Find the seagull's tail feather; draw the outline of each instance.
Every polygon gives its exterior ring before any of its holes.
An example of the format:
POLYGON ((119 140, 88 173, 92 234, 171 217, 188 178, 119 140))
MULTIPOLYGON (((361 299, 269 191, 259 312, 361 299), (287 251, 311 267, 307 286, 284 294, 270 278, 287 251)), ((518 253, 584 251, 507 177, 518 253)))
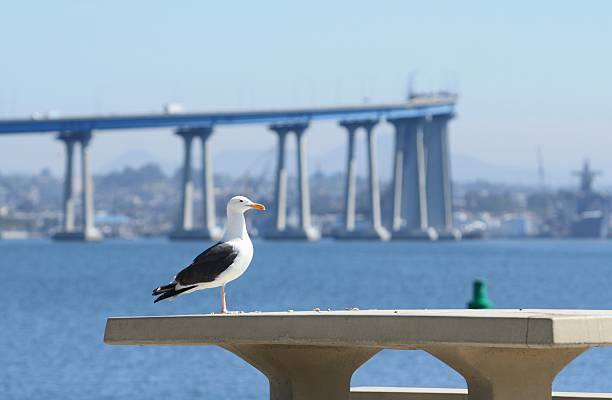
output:
MULTIPOLYGON (((153 303, 156 303, 162 300, 175 297, 179 295, 196 287, 198 285, 194 285, 186 287, 176 290, 174 288, 174 283, 171 288, 167 290, 159 292, 160 296, 155 299, 153 303)), ((168 286, 167 284, 164 288, 168 286)))

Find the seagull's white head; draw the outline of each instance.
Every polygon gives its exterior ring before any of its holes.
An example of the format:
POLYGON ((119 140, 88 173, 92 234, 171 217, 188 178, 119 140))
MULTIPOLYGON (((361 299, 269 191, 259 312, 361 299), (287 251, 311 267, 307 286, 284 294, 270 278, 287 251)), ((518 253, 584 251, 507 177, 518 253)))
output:
POLYGON ((227 208, 228 212, 235 212, 244 213, 249 210, 252 209, 263 211, 266 209, 264 205, 254 202, 244 196, 234 196, 228 201, 227 208))

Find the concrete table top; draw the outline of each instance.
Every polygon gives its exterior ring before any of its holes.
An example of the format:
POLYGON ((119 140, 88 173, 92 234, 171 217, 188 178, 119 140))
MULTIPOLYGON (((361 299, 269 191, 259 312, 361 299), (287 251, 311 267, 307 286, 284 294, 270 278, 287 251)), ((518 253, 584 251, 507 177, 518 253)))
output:
POLYGON ((612 345, 612 311, 562 310, 354 310, 346 311, 271 312, 149 317, 117 317, 107 319, 104 343, 116 345, 218 345, 234 353, 264 373, 270 382, 270 400, 307 400, 324 399, 350 400, 350 378, 355 370, 382 349, 423 349, 460 373, 467 380, 469 400, 506 400, 527 399, 550 400, 553 380, 561 369, 590 347, 612 345))
POLYGON ((193 345, 260 344, 336 346, 349 346, 404 349, 409 348, 419 348, 429 345, 453 344, 519 347, 593 346, 612 345, 612 311, 580 310, 357 310, 351 311, 264 312, 224 314, 134 317, 114 317, 108 319, 104 340, 106 344, 123 345, 193 345))

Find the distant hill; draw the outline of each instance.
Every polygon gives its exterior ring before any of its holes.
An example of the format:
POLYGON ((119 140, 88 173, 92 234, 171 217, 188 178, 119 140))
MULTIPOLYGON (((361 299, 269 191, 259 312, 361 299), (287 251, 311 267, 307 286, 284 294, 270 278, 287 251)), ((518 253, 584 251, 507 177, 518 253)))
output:
MULTIPOLYGON (((517 168, 499 165, 483 161, 476 157, 459 154, 452 154, 451 158, 453 179, 459 182, 466 182, 480 180, 513 184, 534 185, 538 184, 535 162, 533 168, 517 168)), ((276 159, 275 149, 271 148, 263 151, 238 150, 224 151, 213 154, 215 173, 220 173, 235 177, 246 175, 272 175, 275 167, 276 159)), ((112 162, 104 166, 99 172, 105 173, 120 170, 127 166, 136 167, 152 163, 158 164, 166 174, 171 175, 180 167, 180 162, 165 160, 161 160, 148 152, 139 150, 130 150, 117 156, 112 162)), ((320 171, 327 174, 345 171, 346 149, 343 145, 319 155, 309 155, 309 168, 313 171, 320 171)), ((388 136, 381 136, 378 142, 378 158, 379 170, 382 180, 390 180, 392 175, 392 160, 390 156, 393 148, 393 139, 388 136)), ((547 183, 554 186, 571 184, 576 183, 567 171, 547 171, 547 183)), ((358 169, 359 175, 365 175, 367 170, 365 147, 360 141, 357 148, 358 169)), ((290 153, 287 160, 290 173, 295 172, 295 163, 294 154, 290 153)), ((200 165, 199 157, 193 157, 193 167, 199 169, 200 165)))

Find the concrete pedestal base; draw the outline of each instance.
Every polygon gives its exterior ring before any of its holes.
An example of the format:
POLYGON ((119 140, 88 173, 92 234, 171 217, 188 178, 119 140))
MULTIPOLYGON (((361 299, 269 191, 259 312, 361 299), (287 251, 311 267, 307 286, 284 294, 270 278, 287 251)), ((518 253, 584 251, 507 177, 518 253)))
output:
POLYGON ((461 374, 466 380, 468 387, 468 400, 508 400, 525 399, 552 400, 552 383, 557 374, 571 361, 587 349, 580 347, 560 349, 540 348, 518 348, 458 346, 446 347, 440 347, 425 350, 441 360, 461 374))
POLYGON ((392 233, 392 239, 395 240, 438 240, 438 233, 435 229, 430 227, 424 230, 405 230, 403 229, 392 233))
POLYGON ((224 345, 223 347, 245 360, 267 376, 270 386, 270 400, 313 400, 317 399, 350 400, 350 381, 355 370, 381 350, 377 349, 346 347, 333 347, 319 348, 312 346, 239 345, 224 345))
POLYGON ((178 230, 171 232, 168 236, 170 240, 209 240, 214 241, 220 239, 223 233, 220 229, 211 230, 205 229, 196 229, 192 230, 178 230))
POLYGON ((305 240, 314 241, 319 240, 321 236, 319 231, 312 227, 307 229, 288 227, 283 231, 270 231, 263 234, 262 236, 264 239, 277 240, 305 240))
POLYGON ((52 240, 63 241, 99 241, 103 239, 103 235, 99 230, 95 229, 96 230, 82 231, 58 232, 52 236, 52 240))

